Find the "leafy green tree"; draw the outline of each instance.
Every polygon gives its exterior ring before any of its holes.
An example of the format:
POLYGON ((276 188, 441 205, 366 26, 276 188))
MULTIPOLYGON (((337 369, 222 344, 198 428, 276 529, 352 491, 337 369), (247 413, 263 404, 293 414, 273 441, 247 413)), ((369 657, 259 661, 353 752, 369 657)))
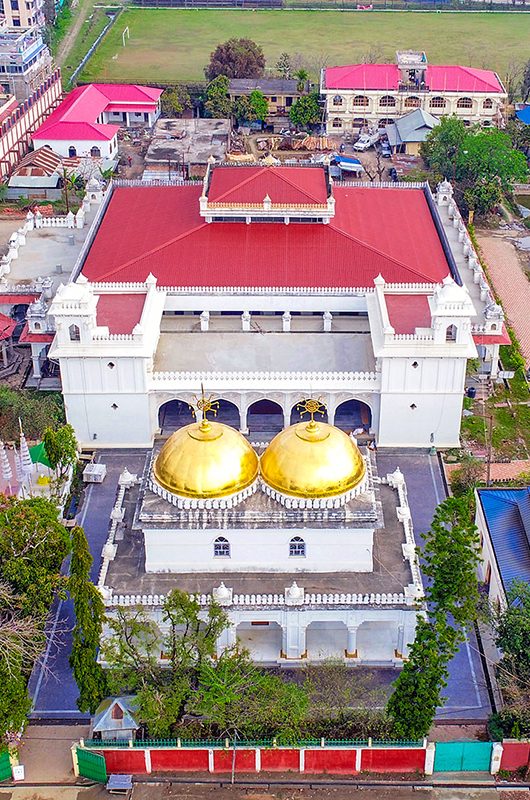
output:
POLYGON ((221 119, 230 118, 232 114, 232 104, 228 95, 229 85, 229 79, 224 75, 219 75, 211 81, 207 88, 205 106, 205 110, 208 117, 221 119))
POLYGON ((507 601, 506 606, 495 611, 493 617, 496 644, 502 652, 501 669, 499 674, 510 673, 515 676, 527 689, 530 682, 530 585, 522 580, 515 580, 511 584, 506 594, 507 601))
POLYGON ((516 118, 508 121, 506 128, 506 132, 509 136, 514 147, 527 154, 530 149, 530 125, 526 125, 519 119, 516 118))
POLYGON ((162 682, 161 670, 158 662, 162 648, 163 637, 156 623, 147 615, 142 607, 118 607, 113 613, 107 616, 106 621, 110 634, 104 637, 101 643, 102 660, 108 666, 107 679, 109 691, 113 694, 118 694, 124 691, 134 691, 145 686, 159 686, 162 682))
POLYGON ((279 57, 277 61, 275 66, 278 73, 281 77, 285 79, 289 79, 291 75, 292 71, 292 67, 290 55, 286 52, 282 52, 279 57))
POLYGON ((468 456, 462 460, 460 466, 453 470, 450 475, 450 481, 451 489, 454 495, 459 496, 466 494, 471 490, 473 490, 478 483, 484 480, 485 474, 484 462, 474 457, 468 456))
POLYGON ((10 744, 12 740, 24 726, 31 707, 31 701, 27 689, 27 678, 24 674, 22 660, 20 658, 17 665, 12 663, 9 669, 4 665, 0 666, 0 684, 1 688, 0 695, 0 746, 10 744))
POLYGON ((456 642, 450 628, 441 631, 434 624, 418 616, 415 641, 411 646, 408 659, 394 685, 395 689, 387 704, 387 712, 393 720, 395 733, 398 737, 417 740, 427 735, 436 714, 436 710, 443 702, 441 693, 447 682, 449 660, 456 651, 456 642))
POLYGON ((0 427, 3 441, 16 441, 19 436, 19 419, 21 420, 25 434, 29 439, 37 439, 41 438, 46 427, 55 427, 64 422, 64 407, 61 395, 57 393, 42 393, 29 390, 14 390, 7 386, 0 386, 0 427))
POLYGON ((139 720, 148 727, 149 733, 153 738, 166 738, 171 735, 182 714, 186 701, 190 695, 191 689, 187 675, 181 675, 178 680, 173 680, 167 685, 151 685, 145 684, 137 691, 136 698, 139 720))
POLYGON ((59 521, 57 507, 50 501, 44 498, 32 498, 21 500, 0 495, 0 579, 4 581, 19 598, 21 613, 42 620, 46 617, 56 592, 64 588, 64 580, 60 573, 62 564, 70 549, 70 541, 67 530, 59 521))
POLYGON ((233 108, 233 114, 240 125, 246 122, 250 122, 256 119, 255 113, 248 96, 244 95, 238 98, 234 103, 233 108))
POLYGON ((451 616, 457 626, 465 628, 476 620, 478 611, 479 599, 476 569, 480 559, 480 538, 473 520, 474 506, 472 493, 459 497, 448 497, 437 508, 430 528, 424 537, 422 572, 431 579, 426 588, 426 597, 431 609, 431 614, 436 617, 440 615, 451 616))
POLYGON ((511 190, 512 181, 525 181, 528 174, 526 159, 522 153, 513 148, 509 135, 503 131, 495 129, 466 132, 463 146, 458 153, 456 159, 457 178, 462 181, 468 181, 472 184, 477 182, 494 183, 498 184, 503 191, 511 190))
POLYGON ((246 38, 233 38, 217 46, 211 54, 209 63, 205 69, 205 76, 210 81, 219 76, 226 76, 230 78, 258 78, 263 75, 265 64, 265 59, 262 48, 253 41, 246 38))
POLYGON ((191 97, 185 85, 170 86, 166 88, 161 97, 161 108, 162 112, 165 117, 178 117, 186 110, 191 108, 191 97))
POLYGON ((268 114, 268 103, 265 97, 261 91, 255 90, 250 93, 250 105, 257 120, 265 120, 268 114))
POLYGON ((530 58, 525 64, 523 76, 521 84, 521 90, 522 98, 523 102, 527 102, 530 95, 530 58))
POLYGON ((69 661, 79 690, 77 703, 80 710, 94 713, 97 707, 106 694, 106 676, 97 658, 105 614, 105 607, 100 593, 90 578, 90 570, 93 560, 84 531, 81 527, 76 526, 71 530, 72 552, 68 585, 69 591, 74 603, 76 622, 73 633, 72 647, 69 661))
POLYGON ((303 68, 299 68, 295 74, 297 81, 297 92, 301 93, 305 92, 309 75, 309 73, 303 68))
POLYGON ((301 96, 291 107, 289 114, 291 122, 298 128, 305 128, 319 122, 321 118, 321 112, 319 104, 319 98, 318 93, 309 93, 311 94, 301 96))
POLYGON ((205 614, 201 614, 201 607, 198 601, 186 592, 174 588, 167 596, 164 602, 162 613, 162 619, 168 630, 164 644, 164 651, 174 674, 187 670, 198 671, 205 660, 211 659, 215 656, 217 639, 229 624, 226 613, 215 601, 209 604, 205 614))
POLYGON ((435 126, 421 145, 420 152, 423 158, 431 170, 438 176, 454 180, 456 176, 456 162, 458 154, 463 147, 466 136, 466 129, 462 121, 454 116, 441 118, 439 125, 435 126))
POLYGON ((47 456, 51 466, 56 472, 57 477, 59 481, 64 481, 66 478, 70 469, 75 465, 78 459, 78 446, 73 427, 68 423, 55 430, 50 427, 46 428, 43 438, 47 456))

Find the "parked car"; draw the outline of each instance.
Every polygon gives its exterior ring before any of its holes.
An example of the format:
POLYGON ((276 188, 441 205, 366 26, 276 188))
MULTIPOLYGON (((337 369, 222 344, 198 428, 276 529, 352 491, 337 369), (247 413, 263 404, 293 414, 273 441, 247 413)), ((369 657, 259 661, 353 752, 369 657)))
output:
POLYGON ((389 142, 385 140, 381 142, 380 147, 381 157, 384 158, 391 158, 392 154, 392 151, 389 142))
POLYGON ((353 146, 354 150, 363 152, 367 150, 379 140, 380 135, 378 131, 374 133, 370 134, 362 134, 357 141, 353 146))

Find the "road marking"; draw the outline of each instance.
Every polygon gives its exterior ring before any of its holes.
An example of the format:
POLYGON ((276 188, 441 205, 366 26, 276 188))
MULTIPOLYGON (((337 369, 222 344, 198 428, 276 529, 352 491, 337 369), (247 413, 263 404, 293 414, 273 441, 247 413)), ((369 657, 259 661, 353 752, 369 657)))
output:
POLYGON ((432 456, 428 456, 428 460, 432 481, 436 500, 436 504, 439 505, 441 501, 437 486, 433 467, 432 462, 432 456))
POLYGON ((478 684, 477 678, 472 658, 468 637, 466 637, 465 643, 470 669, 472 679, 475 690, 476 698, 477 703, 481 704, 481 699, 478 684))

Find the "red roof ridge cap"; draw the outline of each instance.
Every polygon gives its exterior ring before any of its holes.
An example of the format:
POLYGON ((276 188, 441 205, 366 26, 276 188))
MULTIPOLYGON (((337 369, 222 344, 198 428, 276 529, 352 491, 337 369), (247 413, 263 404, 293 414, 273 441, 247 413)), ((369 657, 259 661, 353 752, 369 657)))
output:
POLYGON ((218 202, 222 199, 229 195, 236 190, 246 185, 250 182, 256 179, 261 174, 266 171, 267 167, 258 167, 256 172, 250 175, 239 183, 227 190, 217 198, 214 202, 218 202))
MULTIPOLYGON (((404 269, 419 277, 422 277, 424 282, 434 283, 433 281, 427 278, 409 265, 406 264, 400 261, 378 249, 372 246, 343 230, 337 227, 331 222, 329 226, 332 230, 356 243, 362 247, 371 251, 404 269)), ((448 273, 450 272, 448 268, 448 273)))
POLYGON ((104 279, 116 274, 149 256, 153 255, 158 252, 180 240, 194 233, 203 228, 208 226, 208 223, 203 222, 171 239, 144 253, 122 264, 102 275, 98 276, 97 282, 103 282, 104 279))
MULTIPOLYGON (((285 175, 280 175, 281 169, 279 171, 274 173, 283 181, 289 185, 293 188, 297 190, 302 194, 319 204, 321 203, 320 199, 311 194, 306 190, 294 183, 285 175)), ((305 167, 301 167, 298 169, 305 169, 305 167)))

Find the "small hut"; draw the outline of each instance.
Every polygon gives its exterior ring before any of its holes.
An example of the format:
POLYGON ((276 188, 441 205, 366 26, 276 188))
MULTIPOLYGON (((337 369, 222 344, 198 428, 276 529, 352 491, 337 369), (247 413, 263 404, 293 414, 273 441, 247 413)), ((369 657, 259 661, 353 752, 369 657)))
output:
POLYGON ((92 734, 98 734, 102 740, 125 740, 134 739, 137 731, 140 726, 135 717, 137 708, 135 695, 109 698, 103 700, 96 711, 92 721, 92 734))

